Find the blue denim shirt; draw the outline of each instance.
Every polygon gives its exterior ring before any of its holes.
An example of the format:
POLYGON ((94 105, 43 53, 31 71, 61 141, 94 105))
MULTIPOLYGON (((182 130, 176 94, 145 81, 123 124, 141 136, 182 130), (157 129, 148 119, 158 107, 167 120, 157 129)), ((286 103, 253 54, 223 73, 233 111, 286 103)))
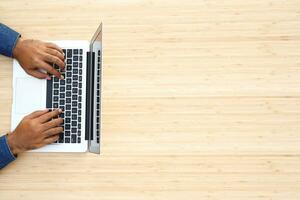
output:
MULTIPOLYGON (((12 57, 13 50, 20 35, 19 33, 11 29, 5 25, 1 23, 0 24, 0 54, 2 54, 5 56, 12 57)), ((12 153, 8 145, 7 141, 7 137, 5 135, 0 137, 0 169, 1 169, 14 160, 15 160, 15 156, 12 153)))

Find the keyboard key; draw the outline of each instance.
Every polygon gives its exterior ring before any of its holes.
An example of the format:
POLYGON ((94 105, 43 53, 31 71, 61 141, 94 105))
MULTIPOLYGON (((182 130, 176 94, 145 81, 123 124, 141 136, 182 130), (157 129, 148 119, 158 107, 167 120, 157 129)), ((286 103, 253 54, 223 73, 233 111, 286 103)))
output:
POLYGON ((81 117, 78 117, 78 122, 81 122, 81 117))
POLYGON ((64 105, 59 105, 59 107, 63 112, 64 110, 64 105))
POLYGON ((70 136, 70 131, 65 131, 65 136, 70 136))
POLYGON ((64 141, 64 134, 60 133, 59 136, 59 141, 58 139, 59 143, 63 143, 64 141))
POLYGON ((78 106, 79 109, 81 109, 81 103, 79 103, 78 106))
POLYGON ((74 68, 78 68, 78 62, 74 62, 73 65, 74 68))
POLYGON ((77 106, 77 101, 72 101, 72 106, 75 107, 77 106))
POLYGON ((78 110, 78 115, 81 115, 81 110, 78 110))
POLYGON ((67 90, 71 90, 71 85, 67 85, 66 88, 67 90))
POLYGON ((66 103, 71 103, 71 98, 66 98, 66 103))
POLYGON ((71 131, 71 133, 76 133, 77 132, 77 128, 72 128, 71 131))
POLYGON ((72 64, 72 59, 67 59, 67 64, 72 64))
POLYGON ((58 96, 54 96, 53 99, 53 101, 58 101, 58 96))
POLYGON ((78 69, 73 69, 73 74, 78 74, 78 69))
POLYGON ((81 124, 78 124, 77 128, 80 129, 81 129, 81 124))
POLYGON ((65 113, 67 117, 70 117, 71 115, 71 111, 67 110, 65 113))
POLYGON ((71 110, 71 105, 69 104, 66 105, 66 110, 71 110))
POLYGON ((65 98, 65 94, 64 93, 60 93, 60 98, 65 98))
POLYGON ((67 71, 71 71, 72 69, 72 65, 67 65, 66 69, 67 71))
POLYGON ((65 118, 65 123, 70 123, 71 119, 68 117, 69 118, 65 118))
POLYGON ((70 78, 72 77, 72 73, 71 72, 67 72, 67 77, 70 78))
POLYGON ((53 103, 53 108, 58 108, 58 103, 53 103))
POLYGON ((76 134, 72 134, 71 137, 71 143, 76 143, 76 134))
POLYGON ((58 95, 59 91, 58 90, 54 90, 54 95, 58 95))
POLYGON ((72 121, 71 125, 72 123, 72 126, 77 126, 77 122, 76 121, 72 121))
POLYGON ((72 115, 72 120, 76 120, 77 119, 77 115, 72 114, 74 115, 72 115))
POLYGON ((67 58, 71 58, 72 56, 72 49, 68 49, 67 52, 67 58))
POLYGON ((60 100, 59 103, 60 105, 64 105, 65 104, 65 100, 60 100))
POLYGON ((81 138, 79 136, 77 139, 77 143, 81 143, 81 138))
POLYGON ((71 91, 67 91, 66 94, 67 97, 71 97, 71 91))
POLYGON ((78 61, 78 56, 74 56, 73 59, 74 61, 78 61))
POLYGON ((73 49, 73 53, 76 54, 80 53, 79 52, 78 49, 73 49))
POLYGON ((79 61, 82 61, 82 56, 79 56, 79 61))
POLYGON ((60 79, 58 77, 54 77, 54 82, 59 82, 60 79))
POLYGON ((78 96, 76 95, 72 95, 72 100, 77 100, 78 98, 78 96))
POLYGON ((78 89, 77 88, 73 88, 72 91, 72 93, 77 93, 78 91, 78 89))
POLYGON ((70 138, 68 137, 65 138, 65 143, 70 143, 70 138))
POLYGON ((82 68, 82 63, 80 62, 79 64, 79 68, 82 68))
POLYGON ((79 74, 82 75, 82 69, 79 69, 79 74))
POLYGON ((59 84, 58 83, 54 83, 54 88, 59 88, 59 84))
POLYGON ((65 130, 70 130, 71 127, 70 124, 65 124, 65 130))
POLYGON ((65 80, 60 80, 60 85, 65 85, 65 80))
POLYGON ((65 87, 60 87, 60 92, 64 92, 65 91, 65 87))
POLYGON ((73 75, 73 79, 74 81, 78 80, 78 75, 73 75))
POLYGON ((60 113, 59 116, 60 118, 64 118, 64 113, 60 113))
POLYGON ((77 113, 77 108, 72 108, 72 113, 77 113))
POLYGON ((78 130, 77 135, 80 136, 81 136, 81 132, 82 131, 78 130))
POLYGON ((67 78, 66 81, 69 85, 72 81, 72 79, 71 78, 67 78))
POLYGON ((79 50, 80 54, 83 54, 83 50, 81 49, 79 50))
POLYGON ((76 81, 74 81, 72 85, 74 87, 78 87, 78 82, 76 81))

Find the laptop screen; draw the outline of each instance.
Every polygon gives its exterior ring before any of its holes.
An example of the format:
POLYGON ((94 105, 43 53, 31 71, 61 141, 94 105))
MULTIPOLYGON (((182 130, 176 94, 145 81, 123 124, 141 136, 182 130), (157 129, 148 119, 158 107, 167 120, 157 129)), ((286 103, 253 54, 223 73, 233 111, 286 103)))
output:
POLYGON ((100 153, 100 147, 101 125, 101 107, 102 75, 102 23, 101 23, 94 35, 91 41, 90 46, 90 58, 89 70, 91 73, 91 82, 90 89, 93 91, 90 91, 91 96, 90 103, 90 115, 91 119, 89 124, 90 124, 89 136, 88 147, 90 152, 96 153, 100 153))

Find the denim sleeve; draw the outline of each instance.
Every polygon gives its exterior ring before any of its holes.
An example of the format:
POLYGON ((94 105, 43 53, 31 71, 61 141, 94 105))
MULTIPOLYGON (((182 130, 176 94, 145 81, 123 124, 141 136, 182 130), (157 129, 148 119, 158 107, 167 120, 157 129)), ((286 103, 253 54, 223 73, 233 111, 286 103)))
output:
POLYGON ((5 25, 1 23, 0 24, 0 54, 2 54, 9 57, 12 57, 13 50, 16 44, 17 40, 20 36, 21 35, 17 32, 13 30, 5 25))
POLYGON ((7 142, 7 138, 6 135, 0 137, 0 169, 4 168, 5 166, 14 160, 15 160, 15 156, 12 153, 9 147, 7 142))

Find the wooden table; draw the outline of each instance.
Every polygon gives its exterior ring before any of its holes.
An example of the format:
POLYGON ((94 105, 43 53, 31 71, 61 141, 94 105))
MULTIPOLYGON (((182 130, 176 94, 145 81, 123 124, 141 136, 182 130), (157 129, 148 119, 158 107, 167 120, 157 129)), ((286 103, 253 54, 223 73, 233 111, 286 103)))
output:
MULTIPOLYGON (((280 200, 300 200, 300 0, 278 0, 250 1, 188 0, 180 1, 166 0, 64 1, 18 1, 3 0, 0 6, 0 21, 21 32, 24 37, 44 40, 79 39, 89 40, 100 22, 104 22, 104 75, 102 152, 100 156, 88 153, 77 154, 65 153, 23 153, 16 161, 0 172, 0 199, 44 200, 63 199, 81 200, 114 199, 140 200, 145 199, 181 199, 280 200)), ((12 94, 12 60, 0 56, 0 132, 9 131, 12 94)))

